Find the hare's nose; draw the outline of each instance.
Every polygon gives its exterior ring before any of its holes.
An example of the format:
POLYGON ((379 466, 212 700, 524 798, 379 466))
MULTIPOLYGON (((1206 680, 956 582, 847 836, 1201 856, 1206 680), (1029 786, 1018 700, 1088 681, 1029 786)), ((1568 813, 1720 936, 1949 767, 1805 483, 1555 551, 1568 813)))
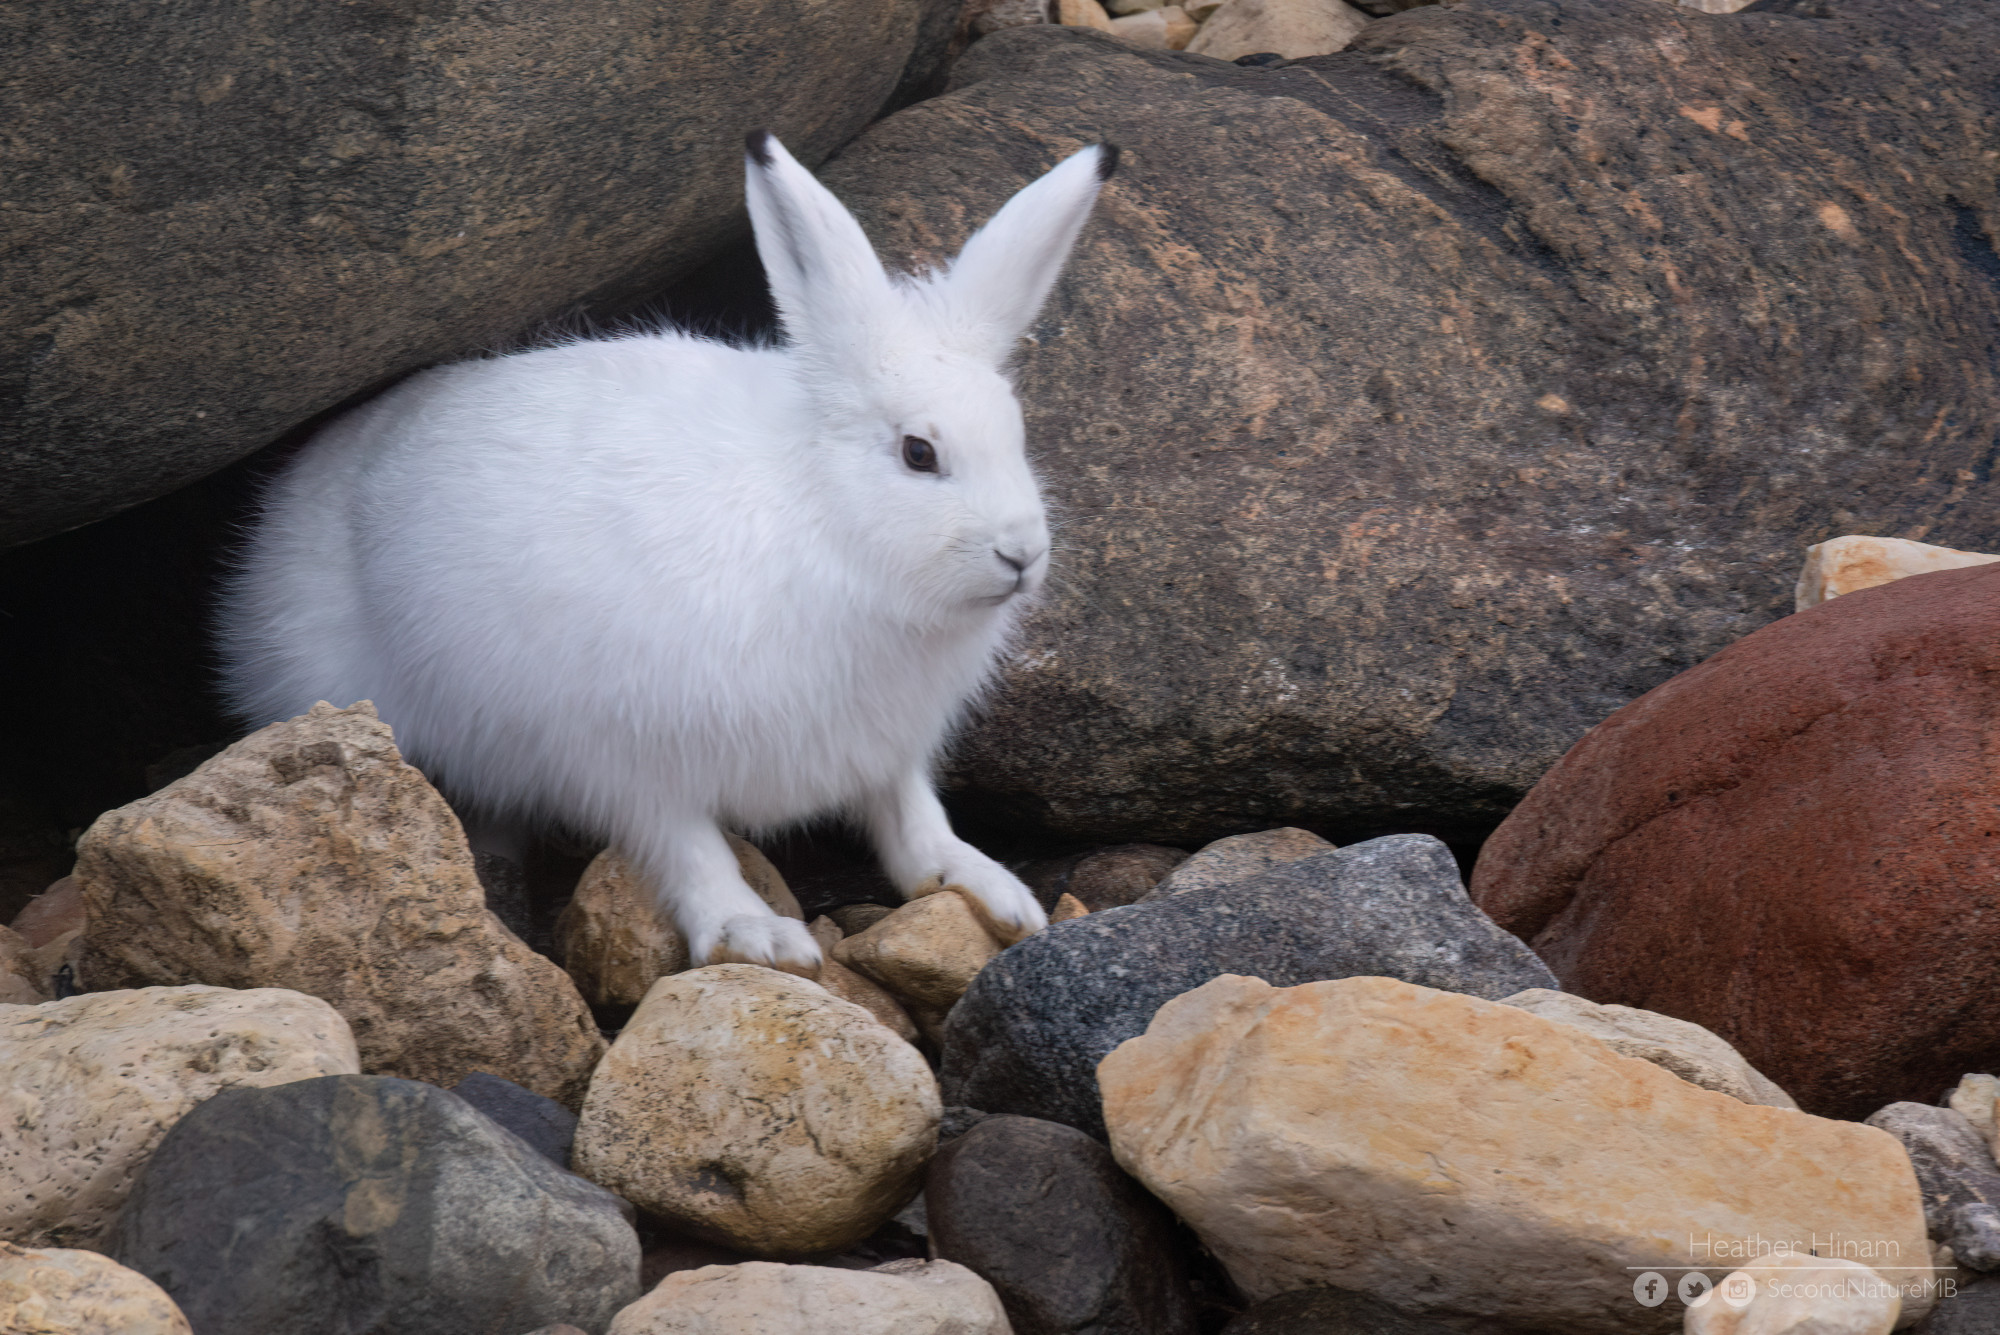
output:
POLYGON ((1024 548, 1018 548, 1012 551, 996 548, 994 553, 1017 574, 1023 573, 1041 559, 1046 549, 1029 551, 1024 548))

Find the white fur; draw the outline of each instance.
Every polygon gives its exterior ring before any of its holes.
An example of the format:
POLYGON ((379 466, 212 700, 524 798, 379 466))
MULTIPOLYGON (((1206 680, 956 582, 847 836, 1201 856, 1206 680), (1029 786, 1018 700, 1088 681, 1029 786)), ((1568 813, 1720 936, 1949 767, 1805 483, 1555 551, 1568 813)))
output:
POLYGON ((837 811, 861 820, 903 894, 943 881, 968 887, 1006 931, 1026 935, 1046 920, 1017 878, 952 834, 929 776, 946 737, 987 680, 1017 610, 1046 577, 1048 532, 1004 361, 1050 289, 1098 191, 1102 149, 1084 149, 1014 197, 943 275, 891 280, 848 212, 769 136, 745 162, 752 222, 789 341, 784 347, 735 347, 674 332, 579 343, 426 371, 327 427, 274 483, 224 604, 222 643, 231 702, 255 724, 299 715, 317 701, 373 700, 409 757, 465 805, 496 817, 559 818, 609 837, 637 860, 699 961, 744 960, 814 973, 820 957, 802 925, 774 916, 742 881, 721 830, 766 829, 837 811), (934 442, 942 472, 918 473, 902 460, 905 434, 934 442))

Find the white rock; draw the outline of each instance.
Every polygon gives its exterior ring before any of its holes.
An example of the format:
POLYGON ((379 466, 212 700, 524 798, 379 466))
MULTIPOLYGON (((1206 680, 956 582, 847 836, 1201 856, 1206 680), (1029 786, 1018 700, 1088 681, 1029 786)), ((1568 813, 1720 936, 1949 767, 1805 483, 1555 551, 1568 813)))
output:
POLYGON ((175 1303, 150 1279, 94 1252, 74 1249, 31 1249, 0 1241, 0 1331, 8 1335, 191 1335, 189 1323, 175 1303))
POLYGON ((670 1274, 649 1294, 619 1312, 607 1335, 1012 1335, 997 1293, 984 1280, 964 1267, 948 1261, 905 1260, 863 1271, 763 1262, 711 1266, 670 1274))
MULTIPOLYGON (((2000 1100, 2000 1079, 1990 1074, 1967 1074, 1949 1094, 1946 1105, 1965 1117, 1989 1146, 2000 1146, 2000 1139, 1996 1139, 1996 1100, 2000 1100)), ((1996 1149, 1996 1157, 2000 1157, 2000 1149, 1996 1149)))
POLYGON ((1177 5, 1149 9, 1109 20, 1109 30, 1122 41, 1145 48, 1177 50, 1184 49, 1197 32, 1198 25, 1177 5))
MULTIPOLYGON (((1675 1313, 1633 1301, 1634 1277, 1651 1268, 1678 1279, 1695 1240, 1719 1277, 1752 1255, 1758 1239, 1829 1238, 1863 1245, 1884 1275, 1910 1285, 1928 1278, 1930 1258, 1918 1185, 1901 1143, 1876 1128, 1728 1099, 1520 1008, 1382 978, 1358 977, 1278 989, 1256 979, 1224 975, 1165 1004, 1144 1035, 1121 1044, 1097 1068, 1111 1145, 1118 1162, 1192 1226, 1251 1300, 1317 1284, 1360 1291, 1414 1312, 1580 1335, 1656 1335, 1675 1313)), ((1932 1299, 1911 1297, 1905 1311, 1914 1320, 1932 1299)))
POLYGON ((1502 999, 1501 1004, 1515 1006, 1589 1034, 1622 1055, 1651 1062, 1700 1087, 1728 1095, 1746 1103, 1797 1110, 1797 1104, 1788 1094, 1750 1065, 1730 1044, 1702 1026, 1642 1009, 1598 1003, 1552 989, 1530 989, 1502 999))
MULTIPOLYGON (((2000 560, 2000 555, 1971 552, 1931 545, 1904 539, 1852 535, 1834 538, 1809 548, 1795 591, 1795 610, 1801 611, 1832 598, 1918 574, 1987 564, 2000 560)), ((1711 0, 1729 4, 1731 0, 1711 0)))
POLYGON ((1686 1310, 1684 1335, 1887 1335, 1895 1327, 1902 1304, 1894 1286, 1868 1266, 1842 1259, 1787 1253, 1726 1275, 1707 1298, 1686 1310))
POLYGON ((195 1105, 228 1088, 272 1085, 321 1076, 359 1073, 358 1051, 348 1024, 327 1002, 283 989, 231 990, 200 985, 91 993, 33 1006, 0 1006, 0 1072, 5 1072, 4 1116, 0 1116, 0 1235, 27 1246, 90 1247, 97 1243, 129 1193, 134 1175, 169 1129, 195 1105))
POLYGON ((1370 20, 1367 14, 1341 0, 1227 0, 1201 27, 1199 34, 1185 47, 1190 52, 1230 61, 1249 54, 1272 52, 1293 60, 1343 50, 1370 20))
POLYGON ((765 1257, 838 1250, 864 1238, 912 1198, 935 1144, 941 1109, 936 1081, 922 1055, 860 1007, 834 997, 816 983, 753 965, 730 964, 697 969, 657 981, 594 1073, 583 1107, 572 1156, 573 1169, 699 1238, 765 1257))

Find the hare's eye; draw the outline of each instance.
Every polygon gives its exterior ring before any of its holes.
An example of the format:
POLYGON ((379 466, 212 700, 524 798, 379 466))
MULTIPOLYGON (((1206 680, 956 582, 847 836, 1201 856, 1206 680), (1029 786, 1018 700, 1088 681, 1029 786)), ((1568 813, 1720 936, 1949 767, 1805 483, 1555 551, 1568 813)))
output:
POLYGON ((913 435, 905 435, 902 441, 902 458, 906 465, 914 471, 932 473, 938 472, 938 461, 935 449, 929 441, 913 435))

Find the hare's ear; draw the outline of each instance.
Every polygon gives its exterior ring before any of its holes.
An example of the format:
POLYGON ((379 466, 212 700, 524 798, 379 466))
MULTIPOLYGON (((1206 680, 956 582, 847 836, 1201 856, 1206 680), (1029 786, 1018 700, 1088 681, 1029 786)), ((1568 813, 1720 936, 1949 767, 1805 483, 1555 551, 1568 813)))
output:
POLYGON ((968 241, 950 269, 944 284, 953 333, 966 352, 996 364, 1006 361, 1016 342, 1032 324, 1049 294, 1091 210, 1101 187, 1115 169, 1119 150, 1105 143, 1077 152, 1019 192, 968 241))
POLYGON ((768 131, 750 133, 746 142, 746 196, 757 246, 782 323, 793 343, 832 351, 851 344, 860 326, 868 326, 893 295, 889 280, 858 222, 768 131))

